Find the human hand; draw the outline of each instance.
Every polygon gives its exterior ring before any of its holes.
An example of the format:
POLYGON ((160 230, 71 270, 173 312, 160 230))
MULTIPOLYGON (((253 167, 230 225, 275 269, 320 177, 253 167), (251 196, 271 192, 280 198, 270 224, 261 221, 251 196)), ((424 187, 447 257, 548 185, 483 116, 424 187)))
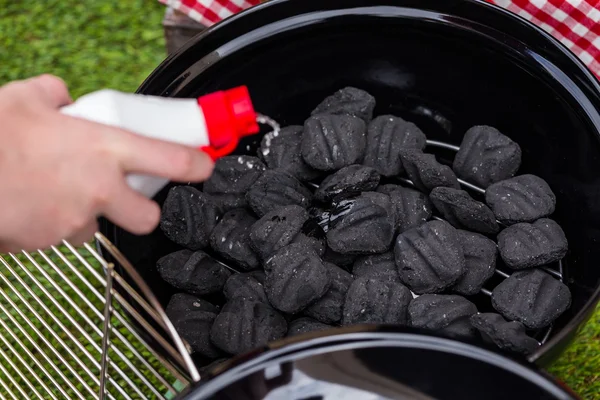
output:
POLYGON ((12 251, 42 249, 66 239, 75 244, 90 239, 97 228, 96 217, 103 216, 134 234, 150 233, 159 223, 160 209, 157 204, 129 188, 124 177, 130 173, 154 175, 182 182, 196 182, 206 180, 212 172, 213 163, 206 154, 184 146, 139 136, 123 130, 64 115, 58 111, 61 107, 72 103, 66 85, 58 78, 48 74, 21 81, 15 81, 0 87, 0 221, 0 251, 12 251))

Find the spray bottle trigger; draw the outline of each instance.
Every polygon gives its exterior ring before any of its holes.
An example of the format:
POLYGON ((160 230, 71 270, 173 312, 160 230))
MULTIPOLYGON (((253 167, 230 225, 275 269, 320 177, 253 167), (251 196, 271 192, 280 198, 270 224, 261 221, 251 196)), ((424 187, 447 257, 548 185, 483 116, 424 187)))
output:
POLYGON ((219 148, 216 148, 212 146, 205 146, 201 147, 201 150, 210 156, 213 162, 222 157, 228 155, 236 149, 238 145, 239 141, 237 137, 232 137, 230 141, 226 145, 219 148))

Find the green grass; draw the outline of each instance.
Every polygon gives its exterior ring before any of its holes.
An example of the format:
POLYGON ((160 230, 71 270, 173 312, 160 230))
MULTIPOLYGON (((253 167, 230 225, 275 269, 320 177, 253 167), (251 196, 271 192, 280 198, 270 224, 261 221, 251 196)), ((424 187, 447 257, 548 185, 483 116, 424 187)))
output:
MULTIPOLYGON (((165 56, 163 33, 161 22, 165 8, 155 0, 47 0, 42 2, 28 1, 0 0, 0 84, 42 73, 51 73, 61 76, 67 83, 74 98, 86 93, 103 88, 112 88, 125 91, 134 91, 143 80, 165 56)), ((549 371, 554 374, 586 399, 600 399, 600 308, 590 322, 581 332, 576 342, 549 371)))

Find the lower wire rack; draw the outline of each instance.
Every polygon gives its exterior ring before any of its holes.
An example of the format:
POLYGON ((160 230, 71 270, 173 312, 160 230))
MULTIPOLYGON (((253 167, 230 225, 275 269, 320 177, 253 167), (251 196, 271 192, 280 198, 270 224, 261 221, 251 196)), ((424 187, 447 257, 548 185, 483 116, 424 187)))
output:
POLYGON ((199 381, 199 374, 190 357, 187 346, 177 334, 159 303, 131 265, 105 237, 98 233, 96 239, 102 253, 110 254, 115 263, 107 262, 95 248, 88 244, 79 250, 65 241, 62 246, 32 253, 25 252, 0 256, 0 394, 1 399, 171 399, 191 382, 199 381), (140 335, 136 327, 142 327, 145 333, 140 335), (119 272, 130 275, 128 281, 119 272))

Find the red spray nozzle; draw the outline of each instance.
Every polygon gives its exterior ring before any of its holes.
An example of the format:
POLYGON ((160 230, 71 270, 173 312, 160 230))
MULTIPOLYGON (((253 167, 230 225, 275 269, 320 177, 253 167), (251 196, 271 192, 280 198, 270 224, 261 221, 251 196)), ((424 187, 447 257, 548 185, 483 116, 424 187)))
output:
POLYGON ((242 137, 258 133, 259 131, 259 126, 257 122, 257 115, 254 109, 247 86, 240 86, 235 88, 223 91, 215 92, 198 98, 198 103, 202 109, 206 124, 210 145, 201 149, 209 154, 214 160, 230 153, 237 147, 239 141, 242 137))

